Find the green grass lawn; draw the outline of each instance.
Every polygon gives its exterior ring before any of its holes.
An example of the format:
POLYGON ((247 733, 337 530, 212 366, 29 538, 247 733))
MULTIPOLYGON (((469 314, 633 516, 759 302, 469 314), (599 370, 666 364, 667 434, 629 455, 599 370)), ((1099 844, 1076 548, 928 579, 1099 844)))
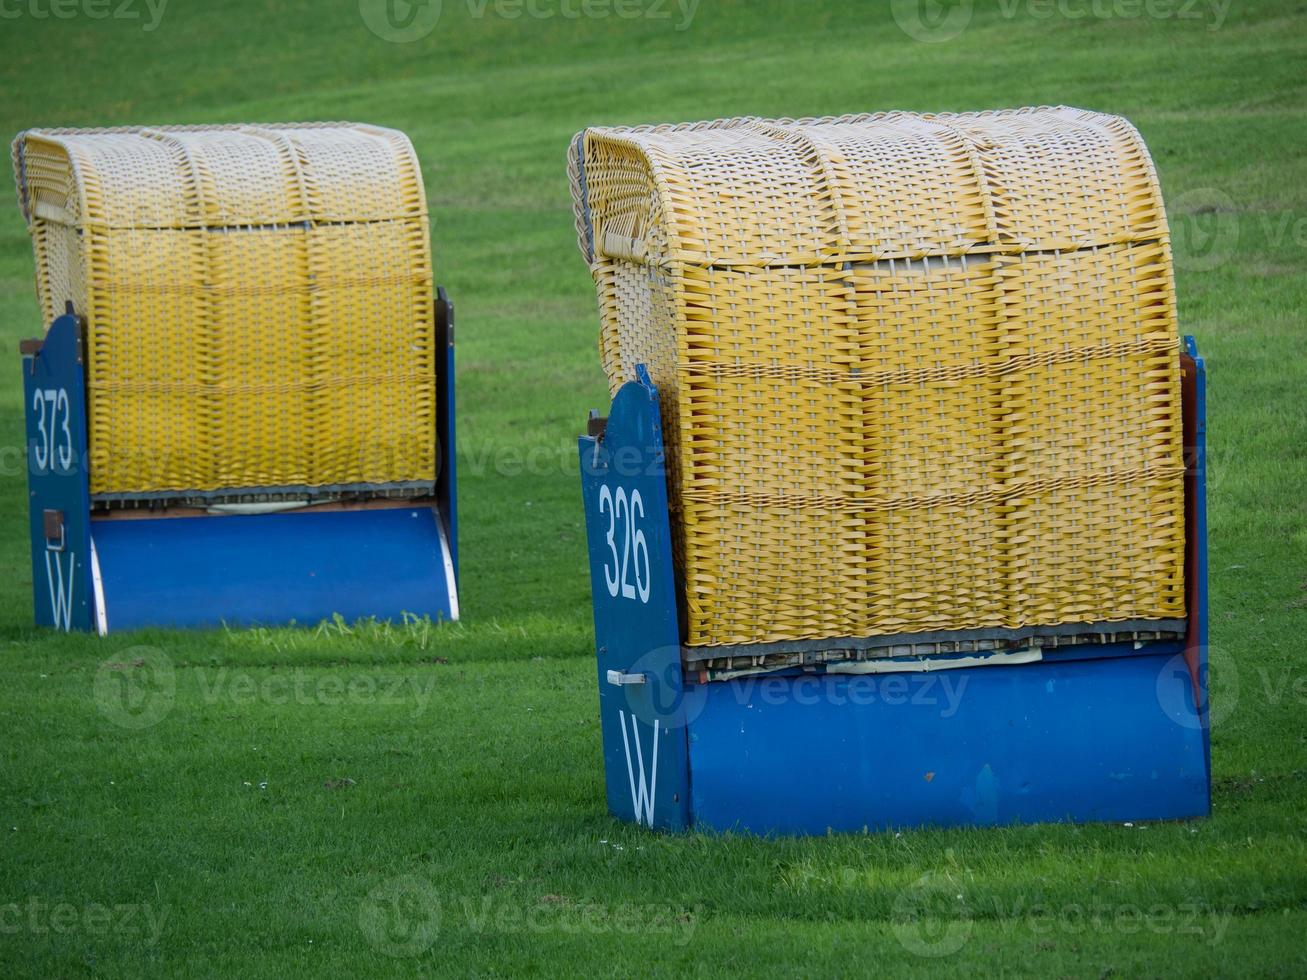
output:
MULTIPOLYGON (((0 6, 0 133, 32 126, 352 119, 399 127, 411 134, 426 169, 438 277, 458 302, 463 622, 453 626, 61 637, 32 628, 17 340, 40 331, 29 248, 7 171, 0 180, 0 563, 0 975, 511 973, 740 972, 1099 976, 1307 973, 1307 327, 1307 9, 1301 2, 1099 3, 978 2, 964 31, 946 42, 914 41, 879 3, 539 0, 529 9, 505 0, 445 0, 437 29, 412 44, 389 43, 367 28, 356 0, 213 2, 82 1, 10 0, 0 6), (672 121, 745 114, 798 116, 882 109, 954 110, 1060 102, 1129 116, 1153 149, 1172 217, 1182 329, 1197 336, 1210 370, 1214 816, 1194 823, 929 831, 793 840, 659 836, 614 823, 604 811, 587 574, 573 444, 588 408, 606 406, 592 283, 576 250, 563 161, 568 138, 585 124, 672 121), (139 717, 104 710, 126 683, 143 698, 139 717)), ((926 18, 923 29, 950 31, 960 22, 926 18)))

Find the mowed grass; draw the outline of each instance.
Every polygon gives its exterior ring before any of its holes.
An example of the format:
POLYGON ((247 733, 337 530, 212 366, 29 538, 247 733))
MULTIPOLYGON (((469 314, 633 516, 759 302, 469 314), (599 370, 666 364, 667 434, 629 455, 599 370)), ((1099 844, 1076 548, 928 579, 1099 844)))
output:
POLYGON ((1304 974, 1307 919, 1307 672, 1307 13, 1299 2, 1157 7, 1171 16, 1128 16, 1133 7, 978 5, 969 28, 947 43, 916 42, 878 4, 703 1, 686 30, 676 4, 635 8, 669 17, 562 17, 578 4, 538 3, 546 18, 448 0, 436 32, 412 45, 386 43, 367 30, 354 3, 172 1, 153 32, 140 20, 42 17, 49 5, 10 4, 0 26, 0 132, 49 125, 356 119, 400 127, 412 135, 426 170, 438 274, 458 302, 463 618, 459 625, 68 637, 34 630, 31 620, 18 338, 40 332, 28 241, 15 205, 0 210, 0 515, 0 974, 45 976, 456 973, 626 974, 639 971, 1078 976, 1304 974), (671 121, 743 114, 798 116, 889 108, 953 110, 1059 102, 1128 115, 1150 143, 1172 214, 1182 329, 1197 336, 1210 368, 1214 816, 1166 825, 935 830, 798 840, 658 836, 612 822, 604 807, 584 537, 572 452, 586 409, 605 406, 592 285, 576 249, 563 166, 567 139, 585 124, 671 121))

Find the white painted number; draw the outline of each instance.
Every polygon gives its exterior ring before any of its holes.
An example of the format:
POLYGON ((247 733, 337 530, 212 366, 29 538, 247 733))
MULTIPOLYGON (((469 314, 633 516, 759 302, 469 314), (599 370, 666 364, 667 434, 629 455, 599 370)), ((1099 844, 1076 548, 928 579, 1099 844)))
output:
POLYGON ((606 541, 612 560, 605 559, 604 572, 605 582, 610 596, 637 599, 642 603, 648 603, 651 585, 650 559, 647 541, 643 530, 637 527, 637 519, 642 520, 646 515, 639 490, 631 490, 629 497, 625 488, 619 487, 615 495, 608 485, 601 485, 599 492, 599 514, 608 514, 609 520, 606 541), (616 538, 619 520, 623 525, 621 532, 622 548, 619 556, 616 538), (633 552, 635 560, 631 561, 633 552))
POLYGON ((34 449, 36 469, 44 471, 56 462, 60 470, 66 471, 71 468, 74 457, 70 406, 67 390, 61 389, 39 389, 34 393, 33 408, 37 414, 38 436, 34 449))
POLYGON ((599 514, 609 513, 610 520, 606 541, 613 558, 611 571, 609 562, 605 559, 604 570, 605 581, 610 596, 616 597, 618 593, 619 583, 617 572, 618 558, 614 537, 616 516, 611 489, 605 484, 600 487, 599 496, 599 514))
MULTIPOLYGON (((75 457, 73 438, 71 430, 71 406, 67 390, 62 388, 36 389, 31 407, 36 416, 37 434, 33 447, 33 464, 37 472, 57 471, 66 473, 72 469, 75 457)), ((62 538, 58 543, 46 541, 45 563, 52 616, 56 628, 70 630, 73 607, 76 561, 74 553, 65 550, 67 542, 62 538), (68 559, 65 567, 64 556, 68 559)))

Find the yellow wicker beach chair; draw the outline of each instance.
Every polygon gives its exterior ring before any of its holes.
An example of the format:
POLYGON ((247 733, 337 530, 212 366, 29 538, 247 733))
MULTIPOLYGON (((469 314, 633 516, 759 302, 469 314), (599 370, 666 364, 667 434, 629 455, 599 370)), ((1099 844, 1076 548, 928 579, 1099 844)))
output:
POLYGON ((37 290, 47 332, 24 344, 36 622, 68 629, 301 622, 330 618, 457 617, 451 305, 433 290, 426 198, 417 159, 408 138, 395 130, 352 124, 27 130, 12 145, 19 200, 34 242, 37 290))

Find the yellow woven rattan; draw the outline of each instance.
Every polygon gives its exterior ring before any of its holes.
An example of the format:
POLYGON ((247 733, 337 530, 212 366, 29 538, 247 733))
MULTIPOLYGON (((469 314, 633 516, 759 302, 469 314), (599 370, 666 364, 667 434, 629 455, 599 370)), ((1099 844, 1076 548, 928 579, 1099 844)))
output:
POLYGON ((1153 165, 1136 130, 1119 118, 1062 107, 934 116, 897 113, 800 120, 735 119, 679 126, 590 129, 577 137, 569 159, 580 244, 596 280, 602 319, 600 354, 614 392, 644 362, 662 390, 678 565, 685 583, 690 645, 1180 618, 1183 614, 1183 461, 1177 337, 1168 231, 1153 165))
POLYGON ((91 492, 103 496, 257 488, 394 486, 421 487, 435 480, 435 341, 427 210, 418 162, 408 138, 393 130, 344 123, 291 126, 28 131, 14 140, 13 155, 20 200, 34 243, 38 292, 47 323, 71 302, 87 320, 87 374, 91 492))

